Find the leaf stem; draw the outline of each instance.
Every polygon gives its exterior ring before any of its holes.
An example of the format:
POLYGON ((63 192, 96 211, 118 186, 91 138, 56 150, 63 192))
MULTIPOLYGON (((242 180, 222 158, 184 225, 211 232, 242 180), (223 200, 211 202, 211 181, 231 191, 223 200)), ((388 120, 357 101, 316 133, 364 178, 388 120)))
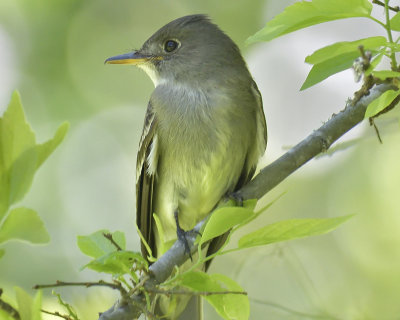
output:
MULTIPOLYGON (((391 31, 390 21, 389 10, 389 0, 385 0, 385 4, 384 9, 385 7, 386 26, 385 27, 387 31, 389 42, 393 44, 393 39, 391 31)), ((391 56, 390 54, 391 60, 392 70, 397 70, 397 64, 395 56, 395 54, 393 51, 393 49, 391 49, 391 56)))

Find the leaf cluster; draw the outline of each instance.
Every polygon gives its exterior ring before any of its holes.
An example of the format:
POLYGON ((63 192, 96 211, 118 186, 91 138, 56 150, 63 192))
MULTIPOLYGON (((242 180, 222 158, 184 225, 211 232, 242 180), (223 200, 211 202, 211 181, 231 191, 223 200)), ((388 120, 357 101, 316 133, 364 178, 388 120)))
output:
MULTIPOLYGON (((68 131, 68 123, 62 124, 57 130, 53 138, 41 144, 37 144, 35 135, 30 126, 27 122, 24 114, 19 94, 14 92, 10 103, 0 120, 0 244, 4 243, 10 240, 14 239, 26 241, 35 244, 43 244, 49 242, 49 236, 42 221, 36 212, 32 209, 24 207, 16 207, 12 208, 12 206, 22 200, 28 191, 31 185, 35 174, 42 164, 61 142, 68 131)), ((4 249, 0 249, 0 257, 4 255, 4 249)))
MULTIPOLYGON (((354 0, 313 0, 311 1, 299 1, 290 6, 267 23, 265 27, 252 36, 248 38, 247 43, 252 43, 262 41, 268 41, 287 34, 307 27, 334 20, 352 18, 365 18, 380 25, 387 32, 387 37, 377 36, 351 41, 344 41, 335 43, 320 49, 305 58, 305 62, 313 66, 310 71, 300 90, 304 90, 317 84, 329 77, 339 72, 353 67, 356 73, 356 80, 363 76, 373 78, 373 84, 391 80, 398 87, 398 81, 392 79, 397 79, 400 75, 400 70, 396 58, 396 53, 400 52, 400 36, 394 39, 392 31, 400 31, 400 13, 398 9, 389 6, 389 0, 384 1, 354 0), (385 20, 381 21, 372 15, 373 3, 382 6, 385 12, 385 20), (384 56, 391 62, 391 70, 377 70, 382 64, 384 56), (361 75, 358 74, 357 63, 361 63, 361 75), (398 12, 390 19, 389 10, 398 12)), ((366 112, 365 118, 374 117, 384 110, 399 96, 392 91, 370 105, 366 112)))
MULTIPOLYGON (((35 210, 24 207, 14 207, 14 205, 21 201, 29 190, 36 172, 64 138, 69 128, 68 123, 63 123, 57 130, 53 137, 44 143, 36 143, 36 137, 26 119, 18 92, 14 92, 7 108, 0 119, 0 245, 12 240, 19 240, 34 244, 44 244, 49 242, 50 238, 43 222, 35 210)), ((21 288, 15 286, 16 302, 16 308, 0 298, 0 319, 6 319, 41 320, 41 306, 42 294, 39 290, 34 298, 21 288)), ((0 247, 0 259, 4 256, 5 250, 0 247)))

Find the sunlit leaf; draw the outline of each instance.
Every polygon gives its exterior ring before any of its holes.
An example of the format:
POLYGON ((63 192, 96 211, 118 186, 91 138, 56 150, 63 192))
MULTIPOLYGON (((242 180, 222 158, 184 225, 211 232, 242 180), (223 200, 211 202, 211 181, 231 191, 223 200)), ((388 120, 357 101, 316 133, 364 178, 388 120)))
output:
POLYGON ((42 292, 39 290, 33 299, 26 291, 19 287, 15 287, 14 289, 16 293, 16 300, 17 302, 19 315, 21 320, 42 320, 41 314, 42 300, 42 292))
POLYGON ((38 290, 33 300, 32 309, 32 320, 42 320, 42 310, 41 312, 42 306, 42 291, 40 290, 38 290))
POLYGON ((161 254, 165 253, 168 249, 168 246, 166 245, 165 236, 164 230, 161 222, 157 214, 154 213, 153 216, 156 226, 157 230, 157 234, 160 241, 159 240, 161 246, 157 247, 157 252, 159 252, 161 254))
POLYGON ((370 103, 367 108, 365 114, 364 118, 368 118, 372 117, 377 114, 388 106, 400 93, 397 91, 392 90, 388 90, 381 95, 370 103))
POLYGON ((400 72, 388 70, 380 70, 378 71, 373 71, 372 74, 373 76, 378 78, 382 80, 386 80, 388 78, 400 77, 400 72))
POLYGON ((246 208, 242 207, 222 207, 215 210, 212 214, 205 227, 202 233, 201 242, 199 243, 204 243, 218 236, 223 234, 229 230, 233 227, 239 224, 254 214, 254 212, 246 208))
POLYGON ((87 236, 77 236, 77 242, 78 246, 83 253, 93 258, 98 258, 106 254, 116 251, 116 247, 112 244, 110 240, 106 239, 103 234, 108 233, 112 234, 113 240, 118 244, 121 249, 125 250, 126 243, 125 236, 123 232, 117 231, 113 233, 107 230, 100 230, 89 235, 87 236))
POLYGON ((391 18, 390 22, 390 26, 392 30, 396 31, 400 31, 400 12, 398 12, 391 18))
POLYGON ((4 222, 0 227, 0 243, 2 243, 12 239, 19 240, 27 241, 32 243, 39 244, 48 243, 50 239, 49 235, 46 230, 42 221, 38 215, 34 210, 22 207, 11 210, 4 222))
MULTIPOLYGON (((234 281, 222 275, 210 275, 200 271, 193 271, 182 274, 182 281, 181 285, 197 292, 214 292, 237 291, 238 285, 233 283, 234 281)), ((216 294, 203 296, 214 308, 221 317, 228 320, 238 319, 239 320, 246 320, 247 309, 248 305, 247 296, 239 295, 242 297, 231 297, 235 294, 216 294), (237 306, 231 310, 226 310, 234 304, 238 302, 243 303, 244 311, 236 310, 240 307, 237 306)), ((240 291, 242 291, 240 287, 240 291)))
POLYGON ((29 189, 32 183, 35 172, 50 154, 58 145, 64 137, 68 129, 68 124, 64 123, 58 130, 54 138, 43 144, 36 145, 35 135, 27 121, 23 110, 19 94, 14 91, 9 105, 0 120, 0 158, 0 220, 5 214, 10 206, 22 199, 29 189))
POLYGON ((240 239, 238 244, 239 248, 245 248, 263 245, 299 238, 323 234, 328 232, 334 229, 352 217, 352 215, 338 217, 334 218, 306 219, 294 219, 286 220, 271 224, 264 227, 244 236, 240 239))
POLYGON ((372 4, 367 0, 338 0, 334 1, 330 0, 315 0, 311 1, 305 1, 295 2, 293 5, 286 7, 284 11, 267 23, 265 27, 252 36, 248 38, 247 43, 250 43, 260 41, 268 41, 288 33, 310 26, 329 21, 340 19, 355 17, 369 17, 372 9, 372 4))
POLYGON ((17 287, 14 288, 14 289, 16 293, 16 299, 18 307, 18 310, 21 320, 32 320, 32 312, 33 300, 31 296, 21 288, 17 287))
POLYGON ((0 310, 0 319, 3 320, 15 320, 15 318, 10 315, 10 314, 6 312, 1 309, 0 310))
POLYGON ((381 53, 377 55, 376 55, 372 60, 367 70, 365 70, 364 75, 366 76, 370 75, 381 61, 385 54, 381 53))
POLYGON ((240 224, 238 227, 239 228, 245 225, 246 225, 254 220, 260 215, 266 211, 277 201, 286 193, 284 192, 283 192, 270 202, 265 205, 261 208, 255 212, 240 224))
MULTIPOLYGON (((223 296, 224 310, 231 320, 232 319, 244 320, 249 318, 250 310, 250 306, 248 296, 243 294, 225 294, 223 296)), ((244 292, 243 288, 232 279, 222 274, 211 274, 211 278, 224 284, 229 291, 244 292)))
POLYGON ((132 267, 135 262, 138 265, 143 266, 147 269, 147 263, 143 257, 138 253, 130 251, 114 251, 98 258, 93 260, 83 267, 88 268, 96 271, 101 272, 117 275, 129 274, 132 267))
POLYGON ((147 256, 148 261, 152 262, 156 261, 156 258, 152 256, 152 251, 149 245, 144 237, 142 233, 136 223, 135 225, 136 229, 139 236, 141 240, 141 242, 145 247, 148 255, 147 256))
POLYGON ((0 155, 1 153, 0 162, 0 219, 2 218, 10 205, 22 198, 29 188, 31 184, 36 167, 37 155, 35 148, 35 136, 31 128, 27 122, 23 111, 19 94, 15 91, 10 102, 0 121, 0 155))
POLYGON ((68 122, 64 122, 64 123, 60 125, 55 134, 53 138, 49 140, 42 144, 39 144, 36 146, 38 154, 37 167, 38 169, 48 157, 63 140, 65 136, 69 129, 69 124, 68 122))
POLYGON ((345 53, 330 59, 314 65, 308 75, 300 90, 304 90, 324 80, 330 76, 341 71, 348 69, 351 67, 354 61, 360 54, 355 52, 351 52, 349 53, 345 53))
POLYGON ((338 42, 320 49, 316 51, 312 54, 305 58, 305 62, 312 64, 317 64, 343 54, 352 52, 357 54, 357 56, 360 56, 359 46, 362 45, 364 48, 364 50, 375 50, 387 44, 386 38, 382 36, 375 37, 371 37, 358 40, 354 41, 350 41, 338 42))

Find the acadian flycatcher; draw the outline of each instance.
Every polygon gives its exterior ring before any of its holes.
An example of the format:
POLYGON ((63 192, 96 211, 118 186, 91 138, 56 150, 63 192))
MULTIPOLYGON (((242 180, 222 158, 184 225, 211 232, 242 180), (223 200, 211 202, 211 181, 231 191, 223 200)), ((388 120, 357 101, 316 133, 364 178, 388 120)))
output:
MULTIPOLYGON (((185 241, 185 230, 190 230, 201 220, 212 211, 223 197, 233 193, 250 180, 254 174, 258 160, 264 153, 267 141, 266 123, 260 93, 236 44, 204 15, 190 15, 172 21, 152 35, 139 50, 107 59, 106 63, 135 65, 144 70, 154 83, 155 87, 149 101, 137 158, 137 224, 155 256, 161 256, 177 238, 185 241), (154 220, 153 213, 157 214, 165 236, 162 240, 154 220)), ((222 244, 223 238, 216 238, 209 244, 207 254, 213 254, 222 244)), ((168 317, 175 320, 185 307, 187 301, 181 303, 168 317)), ((195 313, 183 316, 179 319, 197 319, 195 313)), ((161 302, 160 310, 165 314, 169 308, 161 302)), ((148 255, 142 243, 142 253, 148 255)))

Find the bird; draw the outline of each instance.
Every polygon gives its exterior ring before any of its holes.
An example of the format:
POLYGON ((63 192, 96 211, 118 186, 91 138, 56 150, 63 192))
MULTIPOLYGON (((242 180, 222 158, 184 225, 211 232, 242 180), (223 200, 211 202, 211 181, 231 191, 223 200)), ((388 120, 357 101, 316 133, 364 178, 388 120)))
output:
MULTIPOLYGON (((175 19, 162 27, 146 40, 140 49, 108 58, 106 64, 135 65, 147 73, 155 87, 149 99, 137 156, 136 175, 136 224, 155 257, 160 257, 178 238, 184 241, 184 235, 203 219, 225 198, 233 195, 253 177, 260 157, 264 154, 267 143, 267 128, 261 94, 249 71, 246 63, 234 41, 204 14, 194 14, 175 19)), ((200 319, 186 309, 187 299, 181 298, 174 311, 168 310, 168 302, 159 303, 158 310, 165 319, 200 319)), ((225 237, 221 236, 210 243, 207 249, 207 256, 222 247, 225 237)), ((142 253, 146 257, 148 253, 142 241, 142 253)))

